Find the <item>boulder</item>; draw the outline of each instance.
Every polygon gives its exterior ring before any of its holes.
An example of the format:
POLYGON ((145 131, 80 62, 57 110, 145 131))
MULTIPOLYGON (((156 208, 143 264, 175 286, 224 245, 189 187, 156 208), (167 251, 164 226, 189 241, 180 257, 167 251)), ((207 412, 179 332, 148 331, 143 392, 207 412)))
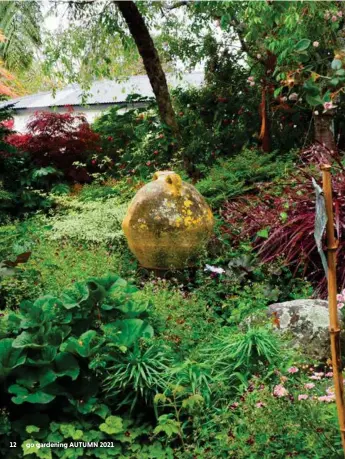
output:
MULTIPOLYGON (((323 300, 315 299, 302 299, 285 302, 271 304, 268 309, 268 315, 276 319, 277 331, 291 337, 292 345, 300 350, 301 353, 315 359, 322 360, 326 359, 330 357, 329 311, 328 310, 328 302, 323 300)), ((341 333, 342 346, 344 349, 344 332, 341 333)), ((341 320, 341 326, 343 329, 343 324, 341 320)), ((339 319, 342 319, 339 312, 339 319)))

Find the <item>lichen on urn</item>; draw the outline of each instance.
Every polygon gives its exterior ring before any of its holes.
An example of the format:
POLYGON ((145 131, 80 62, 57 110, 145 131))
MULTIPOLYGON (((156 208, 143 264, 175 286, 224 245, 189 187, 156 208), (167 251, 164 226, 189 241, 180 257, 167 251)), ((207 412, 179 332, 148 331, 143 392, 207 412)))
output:
POLYGON ((194 264, 213 232, 214 220, 212 212, 204 199, 196 189, 191 185, 182 181, 179 175, 171 171, 160 171, 153 174, 153 180, 138 191, 130 205, 122 225, 130 249, 137 258, 142 266, 153 269, 180 269, 194 264))

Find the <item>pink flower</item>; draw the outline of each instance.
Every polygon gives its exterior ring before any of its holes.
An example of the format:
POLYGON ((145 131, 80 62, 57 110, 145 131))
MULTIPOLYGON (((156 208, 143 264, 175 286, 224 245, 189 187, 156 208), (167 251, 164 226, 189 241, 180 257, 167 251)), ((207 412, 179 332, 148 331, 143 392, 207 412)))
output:
POLYGON ((310 397, 306 394, 300 394, 299 396, 298 394, 298 398, 299 402, 301 400, 305 400, 309 398, 310 397))
POLYGON ((249 76, 248 79, 248 81, 254 81, 254 77, 253 76, 249 76))
POLYGON ((334 387, 330 387, 326 389, 327 396, 328 395, 334 395, 334 391, 335 391, 334 387))
POLYGON ((252 87, 255 86, 255 82, 253 81, 252 81, 248 84, 252 87))
POLYGON ((338 17, 342 17, 343 14, 342 11, 338 11, 337 14, 338 17))
POLYGON ((324 372, 315 372, 314 374, 317 376, 323 377, 324 376, 324 372))
POLYGON ((256 407, 259 408, 265 407, 265 404, 262 402, 258 402, 257 404, 256 402, 256 407))
POLYGON ((344 300, 344 298, 342 294, 337 294, 337 301, 339 302, 343 302, 344 300))
POLYGON ((333 15, 331 18, 332 22, 336 22, 337 20, 337 16, 333 15))
POLYGON ((338 303, 337 305, 338 309, 342 309, 344 307, 345 303, 341 302, 343 303, 338 303))
POLYGON ((318 397, 318 400, 321 402, 325 402, 329 403, 333 401, 334 401, 335 397, 332 395, 324 395, 326 396, 322 396, 318 397))
POLYGON ((147 164, 145 165, 150 166, 151 164, 151 162, 149 161, 145 163, 147 164))
POLYGON ((325 376, 330 378, 333 377, 333 372, 329 372, 325 374, 325 376))
POLYGON ((288 391, 287 390, 283 385, 279 384, 274 387, 273 395, 277 396, 278 397, 282 397, 288 395, 288 391))
POLYGON ((335 107, 332 102, 325 102, 323 105, 323 106, 326 111, 331 109, 334 108, 335 108, 335 107))
POLYGON ((297 367, 294 366, 290 367, 288 370, 287 369, 288 373, 293 374, 298 372, 299 371, 297 367))
POLYGON ((313 383, 308 383, 304 384, 304 387, 307 389, 311 389, 315 387, 315 384, 313 383))
POLYGON ((318 41, 314 41, 313 43, 313 47, 317 48, 318 46, 319 48, 319 42, 318 41))

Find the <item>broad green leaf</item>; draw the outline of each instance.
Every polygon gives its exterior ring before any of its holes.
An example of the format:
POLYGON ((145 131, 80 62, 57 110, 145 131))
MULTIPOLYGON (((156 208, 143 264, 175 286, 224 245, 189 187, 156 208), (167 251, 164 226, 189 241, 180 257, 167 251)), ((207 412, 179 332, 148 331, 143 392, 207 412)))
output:
POLYGON ((78 362, 74 356, 70 353, 60 352, 57 356, 55 360, 56 370, 59 377, 65 376, 69 376, 73 380, 77 379, 80 370, 78 362))
POLYGON ((71 438, 74 440, 81 440, 83 437, 83 431, 79 429, 76 428, 75 425, 71 424, 60 424, 59 431, 63 434, 65 438, 71 438))
POLYGON ((311 44, 311 40, 307 39, 301 39, 295 46, 295 51, 298 52, 302 52, 309 48, 310 44, 311 44))
POLYGON ((308 94, 306 96, 306 100, 309 105, 313 107, 318 105, 322 105, 323 102, 320 96, 312 96, 308 94))
POLYGON ((60 350, 64 352, 70 352, 74 354, 78 354, 83 357, 89 357, 96 352, 99 347, 103 342, 104 340, 100 338, 95 330, 89 330, 83 334, 77 339, 71 336, 66 342, 61 345, 60 350))
POLYGON ((121 418, 117 416, 111 416, 107 418, 106 417, 105 423, 102 423, 99 427, 100 430, 110 435, 113 435, 119 433, 123 431, 123 423, 121 418))
POLYGON ((13 344, 14 340, 10 338, 7 338, 0 340, 0 377, 6 376, 10 373, 12 369, 21 365, 25 363, 26 358, 26 354, 20 349, 13 348, 12 344, 13 344))

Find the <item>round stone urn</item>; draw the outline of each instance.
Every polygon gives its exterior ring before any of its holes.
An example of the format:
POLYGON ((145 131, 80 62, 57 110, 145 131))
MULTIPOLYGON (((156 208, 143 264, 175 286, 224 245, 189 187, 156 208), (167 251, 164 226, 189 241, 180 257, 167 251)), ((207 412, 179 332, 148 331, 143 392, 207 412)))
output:
POLYGON ((202 250, 213 232, 214 220, 211 210, 204 199, 196 189, 191 185, 182 181, 179 175, 171 171, 163 171, 154 173, 152 181, 139 190, 133 199, 123 220, 122 227, 128 242, 130 249, 143 267, 153 269, 180 269, 194 265, 202 250))

